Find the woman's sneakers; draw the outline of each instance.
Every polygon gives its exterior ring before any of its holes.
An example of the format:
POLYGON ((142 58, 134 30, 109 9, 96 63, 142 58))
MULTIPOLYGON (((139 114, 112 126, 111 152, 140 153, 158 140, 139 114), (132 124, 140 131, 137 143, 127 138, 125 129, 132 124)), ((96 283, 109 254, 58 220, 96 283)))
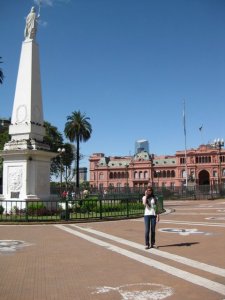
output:
POLYGON ((146 250, 152 248, 157 249, 159 248, 154 244, 153 245, 152 244, 150 248, 150 245, 146 245, 145 248, 146 250))

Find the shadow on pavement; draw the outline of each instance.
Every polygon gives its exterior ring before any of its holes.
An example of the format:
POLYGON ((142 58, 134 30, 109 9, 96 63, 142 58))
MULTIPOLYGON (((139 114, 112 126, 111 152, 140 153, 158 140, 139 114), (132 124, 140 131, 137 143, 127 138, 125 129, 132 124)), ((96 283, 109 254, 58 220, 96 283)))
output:
POLYGON ((188 242, 186 243, 181 243, 166 245, 162 245, 157 247, 157 248, 170 247, 184 247, 184 246, 188 247, 194 245, 199 244, 199 242, 188 242))

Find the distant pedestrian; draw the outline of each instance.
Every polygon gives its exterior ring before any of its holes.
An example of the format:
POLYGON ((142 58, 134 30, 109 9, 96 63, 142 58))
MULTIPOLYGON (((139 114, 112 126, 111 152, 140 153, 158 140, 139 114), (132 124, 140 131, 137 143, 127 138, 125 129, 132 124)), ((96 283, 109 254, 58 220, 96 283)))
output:
POLYGON ((103 192, 103 197, 105 198, 107 196, 107 192, 106 188, 103 192))
POLYGON ((154 195, 152 187, 148 186, 144 196, 143 196, 142 200, 145 207, 144 215, 145 229, 145 249, 149 249, 151 244, 151 248, 156 247, 155 244, 155 234, 156 224, 159 220, 159 215, 157 209, 157 197, 154 195), (151 241, 150 238, 150 230, 151 232, 151 241))
POLYGON ((64 190, 62 194, 62 197, 65 198, 66 198, 67 194, 68 193, 64 190))

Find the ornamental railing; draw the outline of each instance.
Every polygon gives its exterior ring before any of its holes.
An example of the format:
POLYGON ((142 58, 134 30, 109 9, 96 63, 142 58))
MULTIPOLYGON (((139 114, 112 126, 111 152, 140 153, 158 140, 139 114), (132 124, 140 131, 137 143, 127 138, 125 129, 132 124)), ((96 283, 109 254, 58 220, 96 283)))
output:
MULTIPOLYGON (((95 195, 89 195, 82 198, 71 199, 71 197, 67 197, 59 200, 41 201, 18 201, 14 200, 6 201, 0 201, 0 222, 62 222, 66 221, 75 222, 90 221, 119 219, 134 218, 143 216, 144 208, 142 201, 142 195, 140 194, 133 195, 129 194, 120 194, 104 195, 104 197, 99 194, 95 195)), ((163 199, 160 195, 158 198, 158 209, 159 213, 164 212, 163 199)))

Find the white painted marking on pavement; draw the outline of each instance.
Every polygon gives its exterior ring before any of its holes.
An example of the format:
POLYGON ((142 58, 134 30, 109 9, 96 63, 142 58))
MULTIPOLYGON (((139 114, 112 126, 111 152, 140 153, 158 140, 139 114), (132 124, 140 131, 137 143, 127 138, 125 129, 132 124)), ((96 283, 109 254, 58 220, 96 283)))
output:
POLYGON ((225 220, 225 216, 223 217, 208 217, 204 219, 211 220, 225 220))
POLYGON ((161 228, 159 229, 158 230, 158 231, 163 232, 169 233, 173 233, 181 235, 200 234, 203 235, 210 235, 210 233, 207 233, 194 228, 192 229, 176 228, 161 228))
POLYGON ((209 216, 213 215, 217 215, 221 216, 220 215, 224 216, 224 213, 218 213, 210 212, 212 213, 198 212, 176 212, 173 214, 176 214, 176 216, 181 215, 186 215, 190 216, 195 215, 199 216, 200 215, 209 215, 209 216))
MULTIPOLYGON (((193 226, 191 225, 199 226, 197 225, 201 226, 205 226, 208 227, 206 226, 217 227, 223 227, 221 228, 225 227, 225 223, 215 223, 203 222, 199 222, 183 221, 167 220, 162 220, 161 218, 160 223, 174 224, 187 225, 193 226)), ((136 222, 143 222, 144 219, 142 218, 140 219, 133 219, 129 221, 136 222)))
POLYGON ((225 224, 223 223, 216 223, 202 222, 198 222, 182 221, 166 220, 160 220, 160 223, 178 224, 189 225, 193 225, 197 226, 197 225, 201 226, 205 226, 220 227, 225 227, 225 224))
MULTIPOLYGON (((155 255, 163 257, 183 264, 191 267, 194 268, 205 271, 209 273, 215 274, 220 276, 225 277, 225 269, 217 267, 194 260, 187 258, 174 254, 169 253, 158 249, 150 249, 151 252, 155 255)), ((78 226, 79 225, 70 224, 72 225, 69 225, 82 230, 108 239, 134 248, 140 250, 147 252, 143 249, 143 245, 130 241, 126 240, 122 238, 118 237, 108 234, 92 229, 78 226)))
POLYGON ((132 299, 139 300, 159 300, 164 299, 172 295, 173 295, 173 289, 169 287, 165 286, 161 284, 147 283, 138 283, 134 284, 128 284, 116 287, 112 287, 108 286, 97 287, 95 292, 92 292, 92 294, 104 294, 117 291, 122 297, 122 299, 127 300, 134 300, 132 299))
POLYGON ((24 247, 32 245, 33 244, 24 241, 18 240, 0 240, 0 254, 7 254, 16 252, 18 249, 22 249, 24 247))
POLYGON ((53 225, 56 227, 69 233, 86 240, 99 246, 101 246, 113 252, 118 253, 122 255, 130 258, 141 263, 160 270, 194 284, 208 289, 223 295, 225 295, 225 285, 210 280, 194 274, 162 263, 130 251, 124 249, 103 241, 80 232, 62 225, 53 225))

